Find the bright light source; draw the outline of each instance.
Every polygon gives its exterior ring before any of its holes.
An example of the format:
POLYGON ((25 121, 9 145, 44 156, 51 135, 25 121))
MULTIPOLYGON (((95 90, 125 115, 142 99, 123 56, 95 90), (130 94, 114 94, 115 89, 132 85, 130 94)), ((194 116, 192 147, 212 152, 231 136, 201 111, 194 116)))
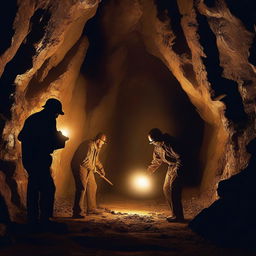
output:
POLYGON ((62 128, 61 131, 64 136, 69 137, 70 133, 68 129, 66 128, 62 128))
POLYGON ((136 187, 137 187, 144 190, 144 189, 148 189, 150 187, 150 183, 148 178, 144 176, 140 176, 135 179, 135 183, 136 187))
POLYGON ((146 174, 136 173, 138 174, 134 174, 131 179, 131 185, 134 192, 142 194, 142 193, 146 193, 150 192, 150 191, 152 187, 151 181, 149 177, 150 176, 144 175, 146 174))

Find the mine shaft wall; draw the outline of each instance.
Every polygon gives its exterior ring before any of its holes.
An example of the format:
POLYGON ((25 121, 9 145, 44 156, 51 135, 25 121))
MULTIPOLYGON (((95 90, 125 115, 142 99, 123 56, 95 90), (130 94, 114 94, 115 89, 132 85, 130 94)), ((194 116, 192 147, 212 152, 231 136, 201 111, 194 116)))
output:
MULTIPOLYGON (((113 49, 133 33, 139 34, 147 53, 159 59, 176 79, 205 124, 200 155, 202 170, 200 189, 209 199, 214 198, 216 184, 220 179, 227 178, 244 168, 248 162, 249 156, 244 148, 254 136, 255 128, 255 44, 254 18, 250 0, 240 7, 238 2, 226 1, 199 1, 181 0, 173 1, 123 0, 117 6, 114 0, 99 4, 105 9, 103 20, 110 36, 106 40, 109 49, 113 49)), ((117 91, 102 99, 100 108, 88 108, 88 102, 83 97, 79 97, 79 104, 73 108, 75 95, 82 95, 79 90, 82 84, 89 84, 84 74, 79 71, 84 61, 89 44, 88 40, 84 35, 84 26, 89 19, 94 16, 98 7, 98 1, 26 1, 13 1, 9 3, 10 15, 2 15, 8 31, 6 39, 1 45, 0 80, 0 112, 1 152, 0 172, 1 176, 1 193, 13 215, 24 205, 25 197, 26 177, 21 164, 21 153, 17 135, 25 119, 32 113, 40 110, 46 99, 50 97, 57 97, 63 102, 63 106, 67 111, 67 115, 58 121, 60 127, 73 123, 73 118, 82 120, 84 129, 88 129, 88 136, 92 136, 96 124, 108 132, 110 128, 104 125, 105 120, 95 121, 96 112, 108 108, 108 113, 104 112, 105 118, 111 120, 117 97, 117 91), (77 114, 76 109, 86 105, 84 113, 77 114)), ((65 172, 58 171, 58 166, 65 165, 64 169, 68 168, 65 159, 69 158, 77 143, 84 137, 79 127, 73 143, 67 144, 67 151, 56 152, 53 166, 56 170, 56 176, 68 179, 65 172)), ((114 53, 120 61, 125 55, 122 48, 114 53)), ((90 93, 89 85, 85 89, 85 94, 90 93)), ((111 89, 118 88, 113 85, 111 89)))

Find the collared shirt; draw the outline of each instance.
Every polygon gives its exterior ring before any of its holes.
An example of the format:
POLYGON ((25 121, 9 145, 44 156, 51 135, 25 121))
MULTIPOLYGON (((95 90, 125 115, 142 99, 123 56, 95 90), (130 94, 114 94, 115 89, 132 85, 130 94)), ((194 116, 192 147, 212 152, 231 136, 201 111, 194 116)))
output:
POLYGON ((153 159, 151 163, 148 168, 148 170, 152 173, 156 171, 160 166, 163 163, 165 163, 173 167, 178 167, 181 165, 180 156, 175 152, 171 146, 164 142, 160 145, 154 146, 153 157, 153 159))
POLYGON ((99 156, 100 148, 98 148, 95 141, 94 140, 90 140, 88 144, 88 149, 84 159, 81 164, 81 166, 90 170, 96 171, 94 169, 101 170, 103 167, 100 161, 99 160, 99 156))

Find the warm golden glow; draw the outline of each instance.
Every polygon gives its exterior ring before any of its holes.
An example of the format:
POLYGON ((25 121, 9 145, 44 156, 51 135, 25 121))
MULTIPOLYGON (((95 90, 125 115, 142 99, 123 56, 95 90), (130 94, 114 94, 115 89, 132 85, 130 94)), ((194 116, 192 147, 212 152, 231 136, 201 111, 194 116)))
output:
POLYGON ((152 188, 152 186, 151 182, 150 177, 145 174, 141 173, 137 173, 133 175, 131 179, 131 186, 133 191, 137 193, 144 194, 150 192, 152 188))
POLYGON ((148 216, 152 215, 151 212, 144 210, 145 211, 141 210, 135 210, 119 209, 111 208, 111 210, 115 213, 113 214, 117 214, 121 213, 123 215, 135 215, 144 216, 148 216))
POLYGON ((62 128, 61 131, 64 136, 69 137, 70 137, 70 133, 68 129, 66 128, 62 128))
POLYGON ((149 188, 150 187, 150 183, 148 179, 144 176, 140 176, 135 179, 135 183, 136 187, 137 187, 144 190, 149 188))

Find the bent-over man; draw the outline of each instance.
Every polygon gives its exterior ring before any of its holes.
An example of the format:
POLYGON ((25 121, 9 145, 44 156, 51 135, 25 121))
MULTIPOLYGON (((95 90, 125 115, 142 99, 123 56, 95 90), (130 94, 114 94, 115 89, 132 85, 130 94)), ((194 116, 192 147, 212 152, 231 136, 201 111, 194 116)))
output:
POLYGON ((179 172, 181 165, 180 155, 176 152, 174 150, 171 139, 172 137, 167 134, 163 134, 159 129, 155 128, 149 131, 148 137, 149 141, 154 147, 153 155, 153 159, 151 163, 148 167, 148 172, 151 174, 155 172, 159 168, 162 163, 167 163, 168 167, 163 187, 163 191, 166 199, 170 207, 171 211, 171 215, 167 217, 167 221, 172 222, 179 221, 183 221, 184 219, 182 204, 181 199, 181 182, 179 172))
POLYGON ((80 144, 73 157, 71 162, 71 166, 75 182, 76 189, 75 194, 75 198, 73 208, 73 218, 82 218, 86 215, 98 213, 96 200, 97 186, 95 179, 94 173, 97 172, 101 175, 105 176, 105 172, 102 164, 99 159, 99 154, 103 146, 106 142, 107 138, 105 134, 99 133, 95 138, 84 142, 80 144))

